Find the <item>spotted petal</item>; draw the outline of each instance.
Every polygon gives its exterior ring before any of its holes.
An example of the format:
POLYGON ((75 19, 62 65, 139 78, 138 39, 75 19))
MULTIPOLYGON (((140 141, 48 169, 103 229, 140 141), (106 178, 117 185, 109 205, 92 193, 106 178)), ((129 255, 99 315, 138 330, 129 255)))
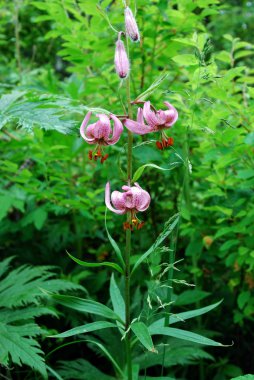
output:
POLYGON ((109 136, 111 132, 110 120, 108 116, 104 114, 100 114, 96 115, 99 119, 95 124, 93 133, 95 138, 97 139, 101 139, 108 140, 109 136))
POLYGON ((148 124, 155 130, 156 130, 156 126, 160 124, 159 120, 154 112, 151 110, 150 105, 150 101, 146 101, 144 105, 143 112, 144 117, 147 123, 148 124))
POLYGON ((140 123, 136 121, 130 119, 126 119, 124 122, 125 127, 130 131, 133 133, 140 135, 143 135, 148 133, 153 132, 153 128, 150 126, 143 124, 140 123))
POLYGON ((171 126, 177 121, 178 117, 178 113, 174 106, 173 106, 168 102, 164 102, 164 104, 168 107, 169 111, 165 111, 165 113, 167 116, 166 126, 171 126))
POLYGON ((113 120, 114 124, 113 134, 111 138, 109 138, 107 142, 109 146, 117 143, 118 142, 123 131, 123 126, 121 122, 115 115, 111 114, 110 117, 113 120))
MULTIPOLYGON (((80 129, 80 133, 83 139, 90 144, 94 144, 96 139, 92 138, 87 137, 85 133, 87 125, 91 117, 92 112, 91 114, 90 110, 85 117, 81 125, 80 129)), ((89 135, 91 136, 90 132, 89 135)))
POLYGON ((125 209, 119 209, 121 210, 116 209, 111 205, 110 196, 110 184, 111 183, 107 182, 105 190, 105 203, 108 209, 113 212, 117 214, 121 214, 120 215, 125 213, 126 212, 125 209))

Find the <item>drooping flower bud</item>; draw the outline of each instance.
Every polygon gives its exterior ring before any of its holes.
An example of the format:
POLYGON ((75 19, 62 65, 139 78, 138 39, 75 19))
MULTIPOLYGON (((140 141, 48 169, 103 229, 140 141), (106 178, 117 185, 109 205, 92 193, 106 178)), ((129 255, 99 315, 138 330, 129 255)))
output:
POLYGON ((118 35, 118 39, 116 43, 115 56, 114 63, 115 61, 115 68, 117 73, 121 79, 126 78, 128 75, 130 67, 129 62, 129 61, 125 48, 124 44, 121 40, 122 31, 118 35))
POLYGON ((134 16, 131 9, 128 7, 126 7, 125 10, 125 26, 127 35, 129 36, 132 41, 137 42, 140 40, 139 30, 134 16))

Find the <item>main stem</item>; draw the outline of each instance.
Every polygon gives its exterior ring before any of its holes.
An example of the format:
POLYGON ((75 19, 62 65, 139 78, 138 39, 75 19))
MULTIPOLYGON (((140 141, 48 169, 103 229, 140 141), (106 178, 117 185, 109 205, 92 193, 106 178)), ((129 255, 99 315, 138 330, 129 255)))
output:
MULTIPOLYGON (((132 368, 131 345, 131 331, 129 331, 130 323, 131 322, 130 315, 130 266, 131 244, 131 230, 127 228, 126 233, 126 239, 125 262, 125 306, 126 310, 125 319, 125 330, 128 331, 126 335, 126 356, 128 376, 128 380, 132 380, 132 368)), ((128 131, 127 157, 127 177, 128 185, 131 186, 132 174, 132 152, 133 138, 132 133, 128 131)), ((132 119, 132 109, 130 91, 130 77, 128 76, 126 80, 126 95, 128 107, 128 117, 132 119)), ((130 211, 127 215, 127 223, 131 224, 131 214, 130 211)), ((128 56, 129 56, 128 42, 128 38, 126 35, 126 44, 128 56)))

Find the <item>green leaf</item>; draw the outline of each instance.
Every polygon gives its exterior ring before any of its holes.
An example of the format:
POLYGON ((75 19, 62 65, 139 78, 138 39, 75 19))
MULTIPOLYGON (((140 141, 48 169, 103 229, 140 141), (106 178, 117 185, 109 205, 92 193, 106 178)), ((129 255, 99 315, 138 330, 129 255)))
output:
POLYGON ((232 380, 254 380, 254 375, 252 374, 246 374, 246 375, 233 378, 230 379, 232 380))
POLYGON ((122 268, 125 268, 125 265, 120 248, 119 247, 115 241, 110 234, 107 227, 107 218, 106 220, 107 212, 107 208, 105 211, 105 227, 107 234, 109 240, 117 256, 119 261, 120 261, 122 268))
POLYGON ((185 340, 204 345, 213 346, 228 347, 228 345, 224 345, 211 339, 207 338, 195 333, 175 328, 167 327, 152 327, 154 328, 149 328, 149 331, 151 335, 161 335, 173 337, 179 339, 185 340))
MULTIPOLYGON (((219 305, 221 304, 222 300, 214 304, 201 308, 180 313, 175 314, 170 316, 169 323, 170 325, 175 323, 184 321, 204 314, 207 313, 215 308, 219 305)), ((165 322, 165 318, 162 318, 158 320, 151 324, 149 328, 163 327, 165 322)))
POLYGON ((142 322, 135 322, 131 324, 131 329, 136 336, 140 342, 147 350, 152 352, 156 352, 155 348, 154 347, 152 339, 147 326, 142 322))
POLYGON ((122 274, 124 273, 123 270, 118 264, 110 262, 92 263, 83 261, 77 258, 76 258, 67 252, 70 258, 78 264, 85 267, 110 267, 116 270, 120 273, 122 274))
POLYGON ((91 300, 84 299, 72 296, 68 296, 56 294, 49 293, 53 299, 54 299, 59 303, 62 305, 81 312, 85 313, 89 313, 102 316, 106 318, 117 320, 123 323, 117 314, 114 313, 111 309, 104 305, 98 302, 91 300))
POLYGON ((7 195, 2 195, 4 196, 0 196, 0 220, 2 220, 8 213, 10 206, 11 208, 12 202, 12 198, 7 195))
POLYGON ((47 218, 47 212, 41 207, 36 209, 35 209, 26 215, 22 220, 22 225, 25 226, 31 223, 33 223, 35 226, 37 230, 41 230, 47 218))
POLYGON ((39 208, 34 211, 33 216, 34 224, 37 229, 37 230, 41 230, 47 218, 47 213, 43 208, 39 208))
POLYGON ((47 374, 44 360, 42 357, 43 352, 40 350, 38 342, 30 337, 25 337, 24 331, 20 334, 21 330, 24 330, 24 326, 17 326, 5 325, 0 322, 0 360, 1 364, 5 365, 9 365, 9 355, 10 355, 12 362, 20 366, 22 365, 22 363, 27 365, 37 371, 41 373, 44 378, 47 378, 47 374))
MULTIPOLYGON (((58 280, 51 278, 56 275, 50 271, 51 267, 43 266, 32 267, 28 266, 20 266, 20 267, 10 272, 5 278, 0 281, 0 307, 5 307, 7 308, 23 306, 32 303, 38 303, 39 300, 43 295, 40 289, 42 288, 48 291, 55 292, 73 289, 84 289, 84 288, 72 282, 62 280, 58 280)), ((0 267, 0 273, 1 271, 1 262, 0 267)))
POLYGON ((237 303, 239 308, 242 309, 245 307, 251 297, 251 293, 249 291, 245 291, 240 293, 237 299, 237 303))
POLYGON ((174 167, 168 168, 163 168, 157 165, 153 164, 152 163, 143 165, 137 169, 135 173, 134 172, 133 180, 131 181, 135 182, 139 179, 143 172, 146 167, 151 167, 160 170, 164 171, 168 171, 172 170, 176 167, 182 164, 180 162, 176 162, 176 163, 169 164, 174 167))
POLYGON ((196 57, 194 55, 190 54, 180 54, 182 55, 178 55, 172 58, 172 60, 180 65, 185 66, 198 65, 198 61, 196 57))
POLYGON ((149 88, 139 95, 138 96, 134 102, 134 103, 138 101, 144 101, 153 94, 158 87, 167 79, 168 75, 168 73, 165 73, 160 76, 160 77, 155 80, 149 88))
POLYGON ((170 218, 165 224, 164 228, 162 232, 158 237, 154 244, 138 259, 133 268, 131 274, 135 273, 134 272, 145 259, 167 238, 177 225, 179 221, 179 214, 176 214, 170 218))
POLYGON ((102 321, 97 321, 95 322, 89 323, 85 325, 76 327, 67 331, 64 332, 56 335, 50 336, 48 337, 55 338, 63 338, 70 337, 75 335, 84 334, 89 332, 96 331, 107 328, 115 328, 117 327, 116 324, 110 323, 112 322, 102 321))
POLYGON ((115 313, 119 316, 121 320, 125 322, 125 305, 124 300, 120 291, 115 281, 113 273, 111 276, 110 285, 110 295, 113 306, 113 309, 115 313))

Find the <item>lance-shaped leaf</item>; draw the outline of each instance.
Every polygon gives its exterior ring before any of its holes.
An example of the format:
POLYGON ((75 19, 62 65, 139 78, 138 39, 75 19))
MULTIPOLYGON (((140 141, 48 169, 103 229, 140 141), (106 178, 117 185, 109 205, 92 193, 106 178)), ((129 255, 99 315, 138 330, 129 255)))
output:
POLYGON ((70 337, 75 335, 84 334, 90 332, 96 331, 107 328, 115 328, 117 327, 116 324, 110 323, 112 322, 102 321, 98 321, 90 323, 89 323, 85 325, 76 327, 64 332, 53 336, 49 336, 49 337, 54 338, 65 338, 70 337))
POLYGON ((193 343, 197 343, 202 345, 213 346, 224 347, 228 347, 228 345, 224 345, 218 342, 195 333, 180 329, 168 327, 159 327, 155 326, 157 327, 149 327, 149 331, 151 335, 161 335, 173 337, 175 338, 193 342, 193 343))
POLYGON ((164 229, 155 242, 137 261, 134 266, 131 273, 132 274, 145 259, 153 252, 154 252, 157 247, 167 238, 177 225, 179 221, 179 214, 176 214, 170 218, 166 223, 164 229))
POLYGON ((176 167, 177 167, 182 164, 180 162, 176 162, 169 165, 172 167, 168 168, 163 168, 157 165, 151 163, 143 165, 137 169, 135 173, 134 172, 133 180, 131 181, 135 182, 139 179, 145 169, 145 168, 150 167, 163 171, 168 171, 172 170, 176 167))
POLYGON ((149 88, 139 95, 138 96, 134 102, 134 103, 140 101, 145 101, 151 94, 155 92, 155 91, 164 81, 168 76, 168 73, 164 73, 153 82, 149 88))
POLYGON ((78 264, 85 267, 110 267, 114 269, 120 273, 122 274, 124 273, 123 270, 118 264, 110 262, 92 263, 83 261, 77 258, 76 258, 67 252, 70 258, 78 264))
POLYGON ((156 350, 155 350, 151 336, 147 326, 142 322, 135 322, 131 324, 131 329, 136 336, 137 338, 140 342, 147 350, 152 352, 156 352, 156 350))
POLYGON ((68 296, 56 294, 50 294, 52 298, 62 305, 81 312, 93 314, 102 316, 106 318, 117 320, 122 323, 123 323, 118 315, 112 310, 108 307, 98 302, 91 300, 84 299, 72 296, 68 296))
MULTIPOLYGON (((221 304, 222 300, 214 304, 201 308, 197 309, 175 314, 176 315, 171 315, 170 318, 169 323, 170 325, 178 322, 182 322, 188 319, 190 319, 201 315, 207 313, 215 308, 220 304, 221 304)), ((154 329, 158 327, 163 327, 165 322, 165 318, 161 318, 150 325, 150 328, 154 329)))
POLYGON ((121 320, 125 321, 125 304, 121 293, 117 285, 113 274, 112 274, 110 282, 110 295, 113 306, 114 311, 121 319, 121 320))

